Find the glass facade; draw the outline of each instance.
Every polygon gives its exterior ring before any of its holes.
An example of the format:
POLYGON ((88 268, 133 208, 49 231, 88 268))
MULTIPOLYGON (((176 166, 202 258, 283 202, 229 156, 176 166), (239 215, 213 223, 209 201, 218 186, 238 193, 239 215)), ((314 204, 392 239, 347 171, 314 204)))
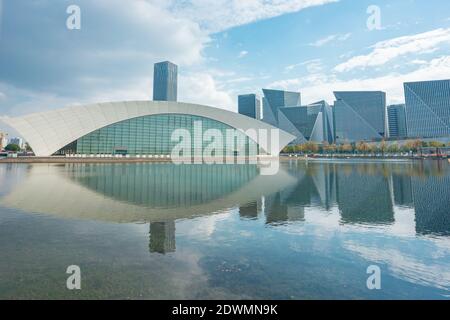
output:
POLYGON ((409 137, 427 138, 449 136, 450 134, 450 80, 441 80, 439 81, 429 81, 423 82, 405 83, 404 87, 406 107, 406 118, 409 137))
POLYGON ((248 94, 246 95, 239 95, 238 98, 238 110, 239 114, 245 115, 252 118, 259 120, 260 120, 260 101, 255 94, 248 94))
POLYGON ((324 101, 321 101, 307 106, 280 108, 278 116, 279 122, 279 128, 297 136, 297 139, 290 144, 301 144, 309 141, 319 143, 327 142, 328 143, 333 143, 333 123, 331 107, 324 101))
POLYGON ((336 100, 334 107, 335 135, 336 142, 376 141, 380 140, 386 136, 386 93, 378 91, 363 91, 359 92, 335 92, 336 100))
POLYGON ((406 115, 405 110, 405 104, 400 104, 398 105, 392 105, 387 108, 388 115, 388 119, 389 137, 392 138, 402 138, 407 137, 406 115))
POLYGON ((278 112, 279 108, 301 106, 301 94, 298 92, 293 92, 278 90, 267 89, 263 89, 264 96, 263 101, 263 121, 272 125, 278 127, 278 112))
POLYGON ((178 66, 170 62, 167 61, 154 64, 153 96, 153 101, 177 101, 177 80, 178 66))
POLYGON ((199 156, 203 154, 204 149, 210 145, 211 141, 203 141, 203 135, 208 129, 213 129, 222 136, 223 143, 222 155, 257 155, 258 145, 242 132, 223 123, 212 119, 198 116, 179 114, 157 114, 129 119, 104 127, 84 136, 60 150, 59 154, 74 153, 78 154, 137 155, 170 155, 175 146, 180 144, 180 140, 172 141, 172 133, 177 129, 185 129, 190 133, 191 143, 191 155, 199 156), (227 138, 232 133, 233 139, 227 138))

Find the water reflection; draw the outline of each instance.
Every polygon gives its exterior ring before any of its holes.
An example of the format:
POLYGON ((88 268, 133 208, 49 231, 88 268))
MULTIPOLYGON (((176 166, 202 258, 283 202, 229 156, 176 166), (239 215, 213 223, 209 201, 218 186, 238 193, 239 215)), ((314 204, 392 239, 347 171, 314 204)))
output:
POLYGON ((152 253, 157 252, 155 253, 167 254, 165 253, 175 252, 176 248, 175 239, 175 221, 168 221, 164 222, 154 222, 150 223, 150 232, 149 251, 152 253))
POLYGON ((0 297, 29 296, 32 291, 39 297, 50 292, 57 298, 69 295, 59 278, 52 282, 45 280, 54 275, 76 261, 91 278, 83 292, 87 297, 216 298, 403 298, 441 297, 450 293, 450 187, 450 165, 438 162, 392 163, 305 162, 292 160, 284 162, 276 176, 261 176, 257 166, 176 166, 169 164, 13 165, 0 166, 0 275, 9 274, 0 278, 0 297), (371 264, 379 264, 383 271, 383 291, 368 292, 366 286, 366 267, 371 264), (39 266, 39 271, 30 272, 29 265, 39 266), (42 282, 35 278, 37 274, 42 276, 42 282), (55 283, 50 289, 46 283, 55 283))
MULTIPOLYGON (((72 164, 62 165, 30 165, 21 173, 23 181, 0 200, 1 205, 26 211, 55 215, 70 218, 125 222, 146 222, 150 224, 150 252, 166 253, 175 251, 175 221, 213 214, 236 207, 242 220, 256 220, 263 216, 267 225, 277 226, 297 222, 309 223, 304 211, 312 207, 328 212, 338 210, 341 224, 374 226, 393 225, 406 222, 396 218, 395 207, 413 209, 416 234, 450 235, 450 171, 447 164, 438 162, 414 163, 335 163, 305 162, 292 160, 284 164, 276 176, 260 176, 257 165, 203 165, 179 166, 168 164, 111 164, 89 165, 72 164)), ((3 175, 8 170, 18 171, 17 167, 2 167, 3 175)))

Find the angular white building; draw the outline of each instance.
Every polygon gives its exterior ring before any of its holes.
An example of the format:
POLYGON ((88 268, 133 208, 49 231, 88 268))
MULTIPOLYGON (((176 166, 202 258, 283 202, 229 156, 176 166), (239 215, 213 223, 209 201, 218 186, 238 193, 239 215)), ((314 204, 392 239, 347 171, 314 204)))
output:
MULTIPOLYGON (((261 129, 270 133, 275 127, 263 122, 236 113, 221 109, 200 105, 167 101, 127 101, 121 102, 102 103, 70 107, 32 114, 14 118, 5 117, 1 119, 20 133, 30 145, 36 156, 47 156, 67 154, 107 155, 169 155, 178 141, 173 141, 172 134, 176 129, 186 129, 192 137, 192 147, 194 151, 194 155, 204 150, 196 150, 198 141, 209 128, 226 135, 227 129, 234 130, 236 145, 240 147, 239 154, 251 155, 251 150, 269 154, 274 154, 273 146, 277 146, 277 153, 296 137, 280 129, 278 140, 273 142, 269 139, 258 141, 248 132, 257 132, 261 129), (201 130, 200 137, 196 136, 195 132, 196 128, 201 130)), ((228 154, 230 148, 235 148, 235 144, 229 146, 224 143, 224 154, 228 154)))

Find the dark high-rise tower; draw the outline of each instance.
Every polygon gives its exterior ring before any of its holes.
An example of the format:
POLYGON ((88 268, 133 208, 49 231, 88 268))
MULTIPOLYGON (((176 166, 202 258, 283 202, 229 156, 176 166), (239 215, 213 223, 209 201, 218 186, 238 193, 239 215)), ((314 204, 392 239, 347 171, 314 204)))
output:
POLYGON ((388 118, 389 138, 403 138, 407 137, 407 126, 406 121, 405 104, 399 104, 395 105, 388 106, 387 111, 388 118))
POLYGON ((260 120, 260 101, 256 95, 254 94, 248 94, 244 95, 239 95, 238 98, 238 110, 239 114, 245 115, 247 116, 255 119, 260 120))
POLYGON ((154 66, 153 94, 153 101, 177 101, 177 80, 178 66, 168 61, 164 62, 156 63, 154 66))

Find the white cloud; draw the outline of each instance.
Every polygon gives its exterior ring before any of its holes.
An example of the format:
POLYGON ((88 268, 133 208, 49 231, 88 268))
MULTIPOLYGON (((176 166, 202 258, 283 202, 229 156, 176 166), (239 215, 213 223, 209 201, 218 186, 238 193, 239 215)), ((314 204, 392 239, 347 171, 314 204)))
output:
MULTIPOLYGON (((66 29, 55 27, 61 22, 51 18, 58 14, 57 9, 44 1, 33 4, 33 10, 26 10, 28 3, 16 2, 8 9, 23 12, 27 16, 17 22, 26 21, 32 26, 41 26, 39 18, 44 12, 50 17, 43 27, 49 29, 40 33, 44 38, 35 39, 32 43, 28 41, 28 34, 17 31, 14 35, 15 41, 11 57, 1 57, 11 65, 20 67, 28 72, 8 79, 2 79, 4 88, 0 97, 1 114, 15 115, 61 107, 65 105, 116 100, 151 99, 152 75, 152 64, 159 60, 168 59, 180 65, 179 97, 181 101, 202 103, 233 110, 235 103, 232 91, 225 86, 251 80, 232 72, 220 71, 228 75, 217 74, 215 70, 206 69, 206 61, 203 51, 210 42, 211 33, 315 6, 340 1, 336 0, 220 0, 216 1, 202 0, 175 1, 143 0, 128 1, 125 11, 122 0, 99 0, 94 2, 79 0, 79 4, 83 11, 99 17, 93 29, 87 20, 82 20, 82 29, 90 30, 75 42, 71 41, 66 29), (47 70, 45 77, 35 79, 42 69, 47 70), (57 52, 59 59, 52 59, 57 52)), ((249 53, 243 50, 239 55, 243 57, 249 53)))
POLYGON ((416 65, 423 65, 427 64, 427 61, 425 60, 424 60, 417 59, 413 60, 409 63, 416 65))
POLYGON ((323 70, 323 67, 321 59, 311 59, 313 60, 309 60, 296 64, 290 65, 285 67, 285 72, 288 72, 300 67, 304 66, 307 72, 310 73, 317 73, 323 70))
POLYGON ((439 49, 440 44, 450 44, 450 28, 440 28, 428 32, 412 35, 395 38, 379 42, 372 46, 372 50, 369 54, 356 56, 351 58, 345 62, 338 65, 334 68, 335 71, 340 72, 344 72, 359 68, 360 69, 364 69, 368 67, 374 67, 383 65, 398 57, 410 54, 420 54, 433 52, 439 49))
POLYGON ((422 285, 431 286, 447 290, 450 285, 450 273, 449 269, 450 265, 444 261, 440 261, 436 259, 430 258, 425 262, 417 259, 412 256, 406 254, 395 248, 386 248, 380 249, 379 247, 371 246, 366 246, 362 244, 351 241, 344 242, 344 247, 348 250, 358 254, 365 259, 372 262, 386 264, 391 272, 393 276, 414 283, 422 285))
POLYGON ((166 6, 170 11, 181 17, 188 17, 199 24, 202 28, 210 33, 216 33, 227 29, 265 19, 279 16, 287 13, 296 12, 309 7, 322 5, 340 1, 338 0, 244 0, 216 0, 212 1, 208 0, 189 0, 183 1, 171 0, 166 6))
POLYGON ((345 34, 336 34, 328 36, 324 38, 318 40, 308 45, 316 47, 321 47, 331 42, 336 41, 344 41, 350 38, 351 34, 352 33, 349 33, 345 34))
POLYGON ((448 79, 450 72, 450 55, 436 58, 426 62, 426 64, 419 65, 417 69, 403 74, 397 73, 391 73, 384 76, 369 78, 355 78, 347 80, 341 79, 334 74, 330 74, 322 73, 312 74, 299 78, 294 78, 274 82, 268 87, 275 87, 287 90, 297 90, 301 88, 303 103, 308 103, 323 99, 325 99, 330 102, 334 101, 333 91, 358 90, 381 90, 387 93, 388 103, 400 103, 404 101, 403 84, 405 82, 441 79, 448 79))
POLYGON ((198 72, 186 75, 180 75, 179 84, 179 101, 183 101, 187 102, 213 106, 232 111, 236 111, 235 103, 232 98, 232 95, 220 86, 216 80, 209 73, 203 72, 198 72))
POLYGON ((240 52, 238 56, 238 58, 242 58, 248 55, 248 51, 243 50, 243 51, 240 52))

